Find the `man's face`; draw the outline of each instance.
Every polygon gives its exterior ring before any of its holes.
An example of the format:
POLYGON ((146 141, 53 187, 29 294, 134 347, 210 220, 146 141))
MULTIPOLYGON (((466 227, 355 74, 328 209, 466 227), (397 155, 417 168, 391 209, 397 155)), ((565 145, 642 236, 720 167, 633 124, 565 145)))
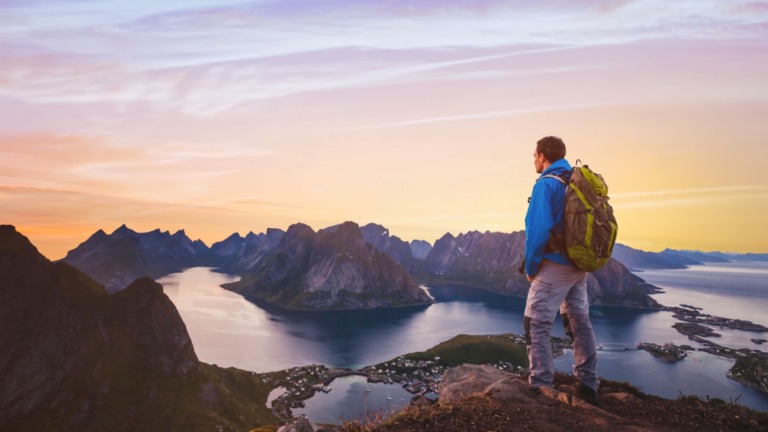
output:
POLYGON ((534 164, 536 172, 536 173, 540 174, 543 172, 544 168, 544 163, 545 159, 543 154, 538 152, 534 151, 534 164))

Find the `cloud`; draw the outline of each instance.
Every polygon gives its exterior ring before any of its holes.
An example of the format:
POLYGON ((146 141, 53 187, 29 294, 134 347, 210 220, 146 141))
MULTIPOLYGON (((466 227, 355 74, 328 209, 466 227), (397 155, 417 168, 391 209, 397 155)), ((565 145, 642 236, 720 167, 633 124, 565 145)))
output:
MULTIPOLYGON (((413 3, 335 1, 318 3, 302 1, 263 1, 223 4, 202 0, 156 4, 149 2, 77 1, 65 3, 11 2, 0 19, 25 23, 0 29, 0 95, 38 103, 150 102, 153 108, 209 116, 256 101, 311 91, 358 87, 409 77, 418 81, 417 74, 478 62, 487 62, 515 55, 530 55, 551 50, 664 38, 687 39, 764 38, 768 12, 757 3, 743 3, 741 8, 729 8, 716 1, 679 2, 625 1, 536 2, 468 1, 432 1, 413 3), (475 57, 467 55, 441 61, 402 60, 410 50, 422 58, 460 48, 469 49, 530 47, 496 55, 475 57), (366 50, 377 54, 365 58, 366 50)), ((436 79, 452 79, 449 74, 436 79)))
POLYGON ((679 207, 702 206, 723 205, 737 201, 761 199, 768 199, 768 185, 741 185, 739 186, 730 186, 668 190, 634 192, 611 194, 612 205, 616 209, 645 209, 679 207))
POLYGON ((719 193, 742 192, 750 193, 751 192, 761 192, 768 191, 768 185, 737 185, 735 186, 725 186, 701 188, 674 189, 668 190, 647 191, 629 192, 610 194, 612 199, 620 199, 644 197, 653 197, 675 195, 706 194, 719 193))
POLYGON ((379 124, 335 129, 337 131, 366 130, 370 130, 414 126, 418 125, 451 122, 468 121, 492 118, 500 118, 556 111, 565 111, 581 109, 586 109, 606 105, 601 103, 591 103, 587 104, 579 104, 548 106, 542 107, 523 108, 511 110, 461 114, 448 116, 435 117, 379 124))

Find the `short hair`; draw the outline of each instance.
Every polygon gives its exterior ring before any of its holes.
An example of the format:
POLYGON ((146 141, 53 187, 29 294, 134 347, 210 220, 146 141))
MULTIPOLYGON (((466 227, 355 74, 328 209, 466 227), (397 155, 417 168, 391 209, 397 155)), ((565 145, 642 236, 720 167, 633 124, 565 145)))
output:
POLYGON ((565 157, 566 153, 566 148, 564 143, 561 138, 554 136, 548 136, 541 139, 537 142, 536 152, 544 155, 544 156, 550 163, 554 163, 556 161, 565 157))

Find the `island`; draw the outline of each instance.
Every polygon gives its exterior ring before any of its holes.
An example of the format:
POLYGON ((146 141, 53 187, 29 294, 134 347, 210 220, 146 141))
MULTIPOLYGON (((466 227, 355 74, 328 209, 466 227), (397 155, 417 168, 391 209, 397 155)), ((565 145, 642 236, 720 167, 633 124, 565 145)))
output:
POLYGON ((685 323, 681 322, 679 323, 675 323, 672 327, 676 329, 679 332, 687 336, 714 337, 721 337, 721 335, 715 332, 710 328, 703 325, 698 324, 694 323, 685 323))
POLYGON ((744 320, 721 317, 713 315, 700 313, 702 309, 684 304, 679 307, 674 307, 664 306, 661 310, 672 312, 674 317, 684 322, 717 326, 721 328, 728 328, 745 331, 760 332, 768 332, 768 327, 748 321, 744 320))
POLYGON ((660 345, 652 343, 640 343, 636 348, 647 351, 656 358, 664 362, 673 363, 683 360, 687 355, 687 350, 693 348, 686 346, 678 346, 671 343, 667 343, 663 345, 660 345))

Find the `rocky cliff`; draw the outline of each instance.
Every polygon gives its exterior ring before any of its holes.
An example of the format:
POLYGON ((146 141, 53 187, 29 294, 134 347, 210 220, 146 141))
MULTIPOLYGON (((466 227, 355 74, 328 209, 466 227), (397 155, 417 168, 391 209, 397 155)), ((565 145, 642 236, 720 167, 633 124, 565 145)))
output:
POLYGON ((274 420, 264 407, 246 407, 256 389, 264 384, 245 372, 227 371, 199 363, 185 326, 175 307, 164 293, 161 286, 148 278, 139 279, 120 292, 110 295, 100 284, 65 262, 52 263, 40 254, 34 246, 11 226, 0 226, 0 377, 0 430, 178 430, 246 429, 262 423, 263 418, 274 420), (226 382, 239 379, 238 387, 226 382))
POLYGON ((253 273, 234 283, 224 287, 255 300, 261 300, 292 309, 339 309, 402 306, 432 303, 430 297, 418 286, 404 269, 387 255, 366 242, 359 226, 351 221, 315 232, 305 224, 295 224, 289 228, 274 251, 261 259, 253 268, 253 273))
MULTIPOLYGON (((524 276, 517 272, 524 258, 525 238, 524 232, 498 233, 473 231, 456 237, 448 233, 438 240, 424 261, 420 271, 416 275, 416 279, 423 283, 444 284, 457 284, 477 287, 504 294, 526 297, 529 285, 524 276)), ((647 295, 654 287, 632 274, 620 263, 612 259, 606 266, 588 276, 588 288, 591 304, 598 305, 623 306, 643 308, 659 308, 658 303, 647 295)))
POLYGON ((116 292, 140 277, 146 276, 156 278, 178 271, 184 268, 205 264, 208 260, 208 248, 203 242, 190 240, 182 229, 171 235, 168 231, 162 232, 158 229, 147 233, 138 233, 123 225, 109 235, 100 230, 67 254, 63 261, 81 270, 106 287, 109 292, 116 292))

